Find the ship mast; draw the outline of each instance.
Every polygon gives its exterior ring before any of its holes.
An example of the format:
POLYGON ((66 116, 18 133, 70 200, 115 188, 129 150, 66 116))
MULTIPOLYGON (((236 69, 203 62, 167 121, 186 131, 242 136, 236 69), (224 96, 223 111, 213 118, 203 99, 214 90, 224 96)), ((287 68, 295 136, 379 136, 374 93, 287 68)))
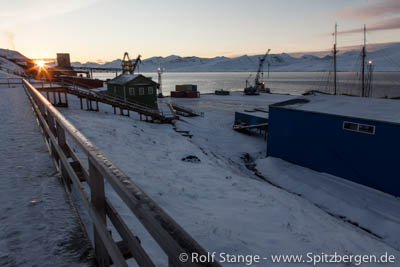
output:
POLYGON ((361 87, 361 96, 363 97, 367 96, 365 94, 365 68, 366 50, 366 27, 364 23, 364 42, 362 50, 362 70, 361 87))
POLYGON ((336 96, 337 92, 337 61, 336 56, 338 51, 337 50, 337 23, 335 23, 335 29, 334 38, 335 38, 333 51, 334 69, 334 93, 336 96))

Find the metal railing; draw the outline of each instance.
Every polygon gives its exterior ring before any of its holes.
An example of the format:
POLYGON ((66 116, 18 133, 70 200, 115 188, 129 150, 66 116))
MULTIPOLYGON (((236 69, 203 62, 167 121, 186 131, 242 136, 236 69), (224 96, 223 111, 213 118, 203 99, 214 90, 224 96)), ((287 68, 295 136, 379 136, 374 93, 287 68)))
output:
POLYGON ((221 266, 215 262, 202 263, 182 262, 178 259, 181 253, 207 255, 206 251, 154 201, 117 166, 73 125, 35 88, 27 81, 23 79, 23 85, 38 120, 56 167, 60 171, 63 182, 68 193, 76 191, 85 205, 94 228, 94 236, 93 245, 97 261, 99 266, 108 266, 112 263, 116 266, 127 266, 121 247, 127 248, 131 256, 135 259, 139 266, 156 266, 150 258, 128 226, 107 198, 107 192, 104 187, 105 180, 109 183, 121 199, 144 226, 148 232, 163 250, 168 258, 169 266, 221 266), (88 168, 84 167, 83 163, 67 142, 67 134, 69 139, 77 143, 80 149, 88 157, 88 168), (115 242, 112 235, 107 227, 107 217, 122 238, 123 246, 115 242), (90 188, 90 196, 82 185, 83 181, 87 182, 90 188))

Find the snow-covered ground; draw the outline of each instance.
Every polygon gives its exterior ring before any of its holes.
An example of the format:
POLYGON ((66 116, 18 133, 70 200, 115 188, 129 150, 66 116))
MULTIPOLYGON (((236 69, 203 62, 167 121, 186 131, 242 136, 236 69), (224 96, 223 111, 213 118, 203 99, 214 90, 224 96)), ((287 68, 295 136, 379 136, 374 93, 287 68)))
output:
POLYGON ((356 223, 380 237, 383 241, 392 246, 396 249, 400 251, 400 199, 376 190, 334 176, 329 174, 318 172, 292 164, 277 158, 268 157, 256 161, 258 171, 267 179, 291 192, 301 194, 304 198, 317 205, 336 216, 343 216, 343 219, 356 223))
MULTIPOLYGON (((124 171, 207 250, 235 254, 256 254, 267 257, 273 254, 337 253, 347 255, 370 254, 379 255, 387 252, 399 259, 398 232, 395 228, 399 223, 395 215, 399 213, 399 201, 352 183, 353 192, 360 192, 361 196, 370 197, 377 200, 369 212, 363 212, 367 205, 360 205, 363 198, 358 195, 346 194, 346 201, 342 200, 343 194, 331 194, 329 199, 319 198, 321 191, 310 197, 311 191, 306 189, 313 184, 304 181, 306 195, 292 194, 293 188, 283 189, 257 177, 253 172, 246 168, 241 158, 245 152, 254 158, 265 158, 266 144, 263 137, 243 135, 232 130, 235 110, 250 109, 256 107, 267 108, 268 104, 289 99, 294 96, 276 95, 244 96, 240 93, 232 93, 231 96, 202 95, 200 99, 171 99, 173 101, 204 113, 204 117, 184 118, 176 123, 177 130, 187 130, 194 136, 190 139, 173 130, 171 125, 153 124, 139 121, 138 116, 131 113, 131 117, 114 115, 111 107, 100 104, 100 113, 80 110, 78 98, 69 97, 70 107, 58 109, 124 171), (336 216, 332 216, 329 212, 344 216, 359 224, 371 229, 374 235, 336 216), (200 161, 183 161, 188 156, 196 156, 200 161), (357 207, 359 216, 347 214, 357 207), (368 227, 373 223, 382 225, 382 227, 368 227), (331 205, 335 202, 339 203, 336 210, 331 205), (384 230, 383 225, 391 226, 384 230), (371 212, 376 209, 382 212, 371 212)), ((156 266, 167 266, 167 262, 160 249, 151 239, 124 204, 107 184, 107 197, 111 200, 132 229, 140 238, 144 247, 155 261, 156 266)), ((341 189, 333 182, 317 182, 315 177, 317 191, 322 187, 328 191, 336 192, 341 189)), ((253 266, 270 266, 271 262, 263 261, 253 266)), ((348 266, 348 264, 338 263, 329 266, 348 266)), ((304 262, 295 266, 310 266, 304 262)), ((362 266, 379 266, 375 263, 362 266)), ((267 175, 268 168, 261 171, 267 175)), ((292 174, 297 173, 294 165, 292 174)), ((305 175, 312 171, 306 170, 305 175)))
POLYGON ((80 262, 80 257, 85 248, 79 224, 72 210, 65 193, 63 187, 58 178, 32 111, 31 106, 22 87, 13 84, 10 88, 0 84, 0 114, 2 124, 0 128, 0 254, 0 266, 12 267, 17 266, 49 266, 84 266, 88 265, 80 262))

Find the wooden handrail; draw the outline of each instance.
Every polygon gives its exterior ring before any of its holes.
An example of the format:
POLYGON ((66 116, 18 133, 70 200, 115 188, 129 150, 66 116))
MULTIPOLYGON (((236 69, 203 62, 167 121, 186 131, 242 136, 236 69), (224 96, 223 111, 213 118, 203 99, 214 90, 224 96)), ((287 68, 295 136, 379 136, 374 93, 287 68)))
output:
MULTIPOLYGON (((133 240, 133 235, 129 230, 126 224, 111 205, 105 196, 103 179, 106 179, 121 199, 137 217, 153 238, 168 256, 170 266, 221 266, 216 262, 196 263, 179 261, 180 253, 207 255, 206 251, 153 200, 116 165, 59 112, 42 94, 27 81, 23 79, 24 88, 32 104, 44 133, 51 146, 52 155, 60 168, 65 182, 71 181, 85 203, 87 207, 95 228, 95 251, 101 251, 95 255, 101 266, 109 266, 108 258, 104 258, 103 248, 116 266, 126 266, 121 254, 107 229, 105 216, 109 216, 111 222, 132 250, 132 254, 141 266, 154 266, 150 259, 138 243, 133 240), (69 160, 67 156, 77 159, 76 155, 70 150, 65 138, 66 132, 79 146, 88 158, 90 169, 84 176, 89 179, 88 183, 91 189, 91 199, 87 194, 69 160)), ((83 168, 80 161, 76 162, 83 168)))

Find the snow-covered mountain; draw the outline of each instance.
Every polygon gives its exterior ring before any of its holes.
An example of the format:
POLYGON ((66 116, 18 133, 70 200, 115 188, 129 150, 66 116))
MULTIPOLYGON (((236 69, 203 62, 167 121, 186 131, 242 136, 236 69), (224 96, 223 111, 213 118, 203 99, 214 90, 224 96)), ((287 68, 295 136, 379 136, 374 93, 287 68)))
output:
POLYGON ((24 73, 24 69, 13 62, 11 59, 26 59, 23 55, 16 51, 5 49, 0 48, 0 66, 1 76, 8 76, 5 74, 9 74, 10 77, 14 75, 20 75, 24 73))
MULTIPOLYGON (((208 58, 192 57, 183 57, 173 55, 166 57, 153 57, 143 60, 139 67, 140 72, 155 72, 160 65, 168 72, 243 72, 256 71, 259 59, 262 55, 249 56, 245 55, 233 58, 221 57, 208 58)), ((288 71, 298 72, 303 71, 327 71, 332 69, 332 58, 328 50, 320 52, 314 52, 286 54, 287 53, 269 55, 267 61, 270 61, 270 70, 283 72, 288 71)), ((389 43, 387 44, 373 44, 368 47, 368 54, 367 59, 373 61, 375 71, 400 71, 400 43, 389 43)), ((361 59, 360 47, 348 47, 342 48, 338 56, 338 71, 360 71, 361 59)), ((113 61, 101 64, 90 62, 84 64, 77 62, 72 63, 75 66, 100 67, 107 67, 120 68, 121 64, 121 58, 113 61)), ((267 70, 267 65, 266 63, 263 70, 267 70)))

